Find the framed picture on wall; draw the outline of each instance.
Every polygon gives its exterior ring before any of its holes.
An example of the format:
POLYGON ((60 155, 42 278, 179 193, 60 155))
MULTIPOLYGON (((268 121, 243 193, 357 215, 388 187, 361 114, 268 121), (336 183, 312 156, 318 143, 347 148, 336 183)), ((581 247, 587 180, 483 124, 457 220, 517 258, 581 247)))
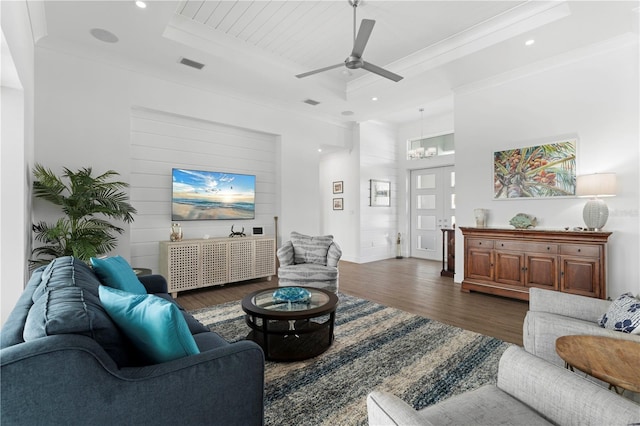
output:
POLYGON ((343 198, 333 198, 333 210, 343 210, 343 198))
POLYGON ((567 140, 547 144, 494 152, 493 165, 494 200, 513 199, 525 199, 576 196, 576 140, 567 140))
POLYGON ((334 182, 333 183, 333 193, 335 194, 339 194, 343 193, 343 181, 336 181, 334 182))
POLYGON ((390 181, 374 180, 373 178, 370 182, 370 206, 390 206, 390 181))

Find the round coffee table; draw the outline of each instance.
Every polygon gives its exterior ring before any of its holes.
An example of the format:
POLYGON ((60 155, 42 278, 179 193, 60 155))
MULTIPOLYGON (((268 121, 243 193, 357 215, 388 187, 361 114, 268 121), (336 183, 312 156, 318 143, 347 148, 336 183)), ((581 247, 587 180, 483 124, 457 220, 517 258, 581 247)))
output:
POLYGON ((246 338, 257 342, 263 349, 266 359, 276 361, 293 361, 306 359, 319 355, 328 349, 333 342, 335 313, 338 301, 338 297, 333 293, 323 289, 311 288, 304 288, 310 293, 308 300, 298 302, 282 301, 275 298, 274 292, 288 287, 276 287, 251 293, 243 298, 241 304, 244 311, 247 325, 252 329, 246 338))

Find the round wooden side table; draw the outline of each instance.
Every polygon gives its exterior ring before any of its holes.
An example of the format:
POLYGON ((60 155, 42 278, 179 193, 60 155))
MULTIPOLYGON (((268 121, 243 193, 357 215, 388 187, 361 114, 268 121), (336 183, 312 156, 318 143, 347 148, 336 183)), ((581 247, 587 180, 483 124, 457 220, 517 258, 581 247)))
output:
POLYGON ((594 377, 610 384, 609 388, 614 390, 620 395, 625 389, 634 392, 640 392, 640 342, 601 336, 581 335, 560 336, 556 341, 556 352, 565 362, 566 367, 571 369, 575 368, 594 377))

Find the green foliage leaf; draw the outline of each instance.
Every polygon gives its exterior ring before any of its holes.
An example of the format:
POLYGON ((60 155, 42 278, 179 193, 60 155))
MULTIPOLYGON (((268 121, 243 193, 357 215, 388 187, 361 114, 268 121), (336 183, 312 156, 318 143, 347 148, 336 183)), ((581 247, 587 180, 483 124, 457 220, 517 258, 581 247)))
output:
POLYGON ((43 222, 33 225, 34 239, 43 244, 32 251, 35 258, 32 262, 38 264, 47 263, 55 257, 71 255, 85 261, 91 257, 104 254, 114 249, 117 245, 117 239, 114 234, 122 234, 124 230, 108 221, 107 219, 121 220, 127 223, 133 222, 133 215, 138 212, 128 201, 128 194, 122 191, 130 185, 124 182, 111 179, 119 175, 116 171, 110 170, 98 176, 93 176, 91 167, 82 168, 75 172, 65 167, 61 177, 38 163, 33 169, 34 177, 33 190, 34 196, 48 201, 60 208, 65 217, 58 219, 54 225, 43 222))

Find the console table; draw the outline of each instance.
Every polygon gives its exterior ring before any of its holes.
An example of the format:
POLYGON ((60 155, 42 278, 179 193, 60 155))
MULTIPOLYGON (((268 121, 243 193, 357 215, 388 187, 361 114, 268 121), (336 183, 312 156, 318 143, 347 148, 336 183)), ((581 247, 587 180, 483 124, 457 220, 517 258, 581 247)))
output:
POLYGON ((536 287, 603 299, 606 299, 606 244, 611 232, 567 231, 460 227, 464 238, 464 278, 462 284, 462 291, 476 291, 525 300, 529 300, 529 287, 536 287))
POLYGON ((276 241, 274 237, 251 237, 218 238, 186 240, 178 242, 160 241, 160 273, 166 277, 169 291, 175 299, 179 290, 180 291, 212 286, 258 278, 266 277, 270 278, 276 273, 275 260, 276 241))
POLYGON ((442 265, 441 276, 453 277, 455 273, 455 229, 447 228, 442 228, 441 231, 443 232, 442 245, 442 265))

